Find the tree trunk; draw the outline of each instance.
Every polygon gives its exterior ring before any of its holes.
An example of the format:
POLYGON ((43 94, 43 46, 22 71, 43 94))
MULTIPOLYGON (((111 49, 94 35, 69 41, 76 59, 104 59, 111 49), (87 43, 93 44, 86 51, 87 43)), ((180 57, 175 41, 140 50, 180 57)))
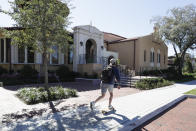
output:
POLYGON ((178 68, 178 73, 181 78, 182 76, 182 60, 180 58, 178 68))
POLYGON ((48 88, 48 56, 47 52, 44 52, 43 57, 44 55, 44 77, 45 79, 44 84, 45 88, 48 88))

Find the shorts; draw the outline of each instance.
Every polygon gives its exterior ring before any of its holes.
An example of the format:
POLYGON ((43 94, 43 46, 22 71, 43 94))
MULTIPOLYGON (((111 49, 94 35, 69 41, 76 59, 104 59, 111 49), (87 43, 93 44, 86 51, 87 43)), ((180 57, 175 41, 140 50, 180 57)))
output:
POLYGON ((101 83, 100 86, 102 95, 103 93, 104 95, 107 91, 108 90, 111 94, 113 91, 114 84, 113 86, 113 84, 101 83))

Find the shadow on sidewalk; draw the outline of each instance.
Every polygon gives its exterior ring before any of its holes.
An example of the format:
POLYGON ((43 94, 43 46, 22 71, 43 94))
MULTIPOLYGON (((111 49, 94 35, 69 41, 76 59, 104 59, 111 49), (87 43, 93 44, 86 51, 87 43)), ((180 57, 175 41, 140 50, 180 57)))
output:
POLYGON ((178 83, 176 84, 187 85, 196 85, 196 80, 192 80, 192 81, 182 83, 178 83))
POLYGON ((56 131, 75 130, 79 131, 88 130, 109 130, 113 128, 115 128, 116 124, 115 123, 122 125, 128 121, 134 121, 138 118, 137 117, 131 120, 129 119, 125 116, 120 114, 114 113, 108 116, 103 116, 98 110, 94 112, 90 110, 89 106, 85 105, 83 106, 79 106, 75 108, 67 110, 64 110, 60 112, 57 111, 52 102, 49 102, 50 108, 52 109, 53 113, 43 114, 42 116, 38 116, 31 118, 25 119, 10 123, 10 124, 2 126, 0 126, 0 130, 5 130, 7 129, 16 131, 37 130, 52 130, 56 131))

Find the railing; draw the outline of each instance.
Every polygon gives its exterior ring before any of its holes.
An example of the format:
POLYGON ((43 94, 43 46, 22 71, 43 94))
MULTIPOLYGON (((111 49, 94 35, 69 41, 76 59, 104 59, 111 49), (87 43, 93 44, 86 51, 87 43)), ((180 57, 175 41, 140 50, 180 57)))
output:
POLYGON ((109 59, 106 57, 90 56, 88 56, 85 54, 82 55, 79 55, 79 64, 86 64, 93 63, 98 64, 102 64, 104 68, 108 63, 107 60, 109 59))

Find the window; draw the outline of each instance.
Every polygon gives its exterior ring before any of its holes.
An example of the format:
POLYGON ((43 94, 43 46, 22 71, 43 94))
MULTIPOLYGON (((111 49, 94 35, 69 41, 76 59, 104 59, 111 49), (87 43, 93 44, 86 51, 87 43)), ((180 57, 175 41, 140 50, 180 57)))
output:
POLYGON ((153 61, 151 62, 154 62, 154 57, 155 53, 153 51, 153 57, 152 55, 153 61))
POLYGON ((154 63, 154 48, 151 48, 150 57, 150 62, 153 63, 154 63))
POLYGON ((53 46, 52 49, 53 49, 53 53, 51 54, 52 60, 52 64, 58 64, 58 58, 59 56, 58 51, 58 47, 57 46, 53 46))
POLYGON ((73 64, 73 46, 70 46, 68 53, 68 64, 73 64))
POLYGON ((27 50, 27 55, 28 63, 34 63, 34 55, 33 48, 32 47, 28 47, 27 50))
POLYGON ((1 51, 0 49, 1 52, 1 55, 0 62, 3 62, 4 60, 4 39, 1 39, 0 44, 1 51))
POLYGON ((7 37, 6 42, 6 62, 11 62, 11 39, 8 39, 7 37))
POLYGON ((24 63, 25 61, 25 48, 23 47, 19 47, 18 50, 18 62, 20 63, 24 63))
POLYGON ((160 50, 158 50, 157 53, 157 63, 160 63, 160 58, 161 60, 160 54, 160 50))
POLYGON ((144 62, 146 62, 146 50, 144 50, 144 62))

